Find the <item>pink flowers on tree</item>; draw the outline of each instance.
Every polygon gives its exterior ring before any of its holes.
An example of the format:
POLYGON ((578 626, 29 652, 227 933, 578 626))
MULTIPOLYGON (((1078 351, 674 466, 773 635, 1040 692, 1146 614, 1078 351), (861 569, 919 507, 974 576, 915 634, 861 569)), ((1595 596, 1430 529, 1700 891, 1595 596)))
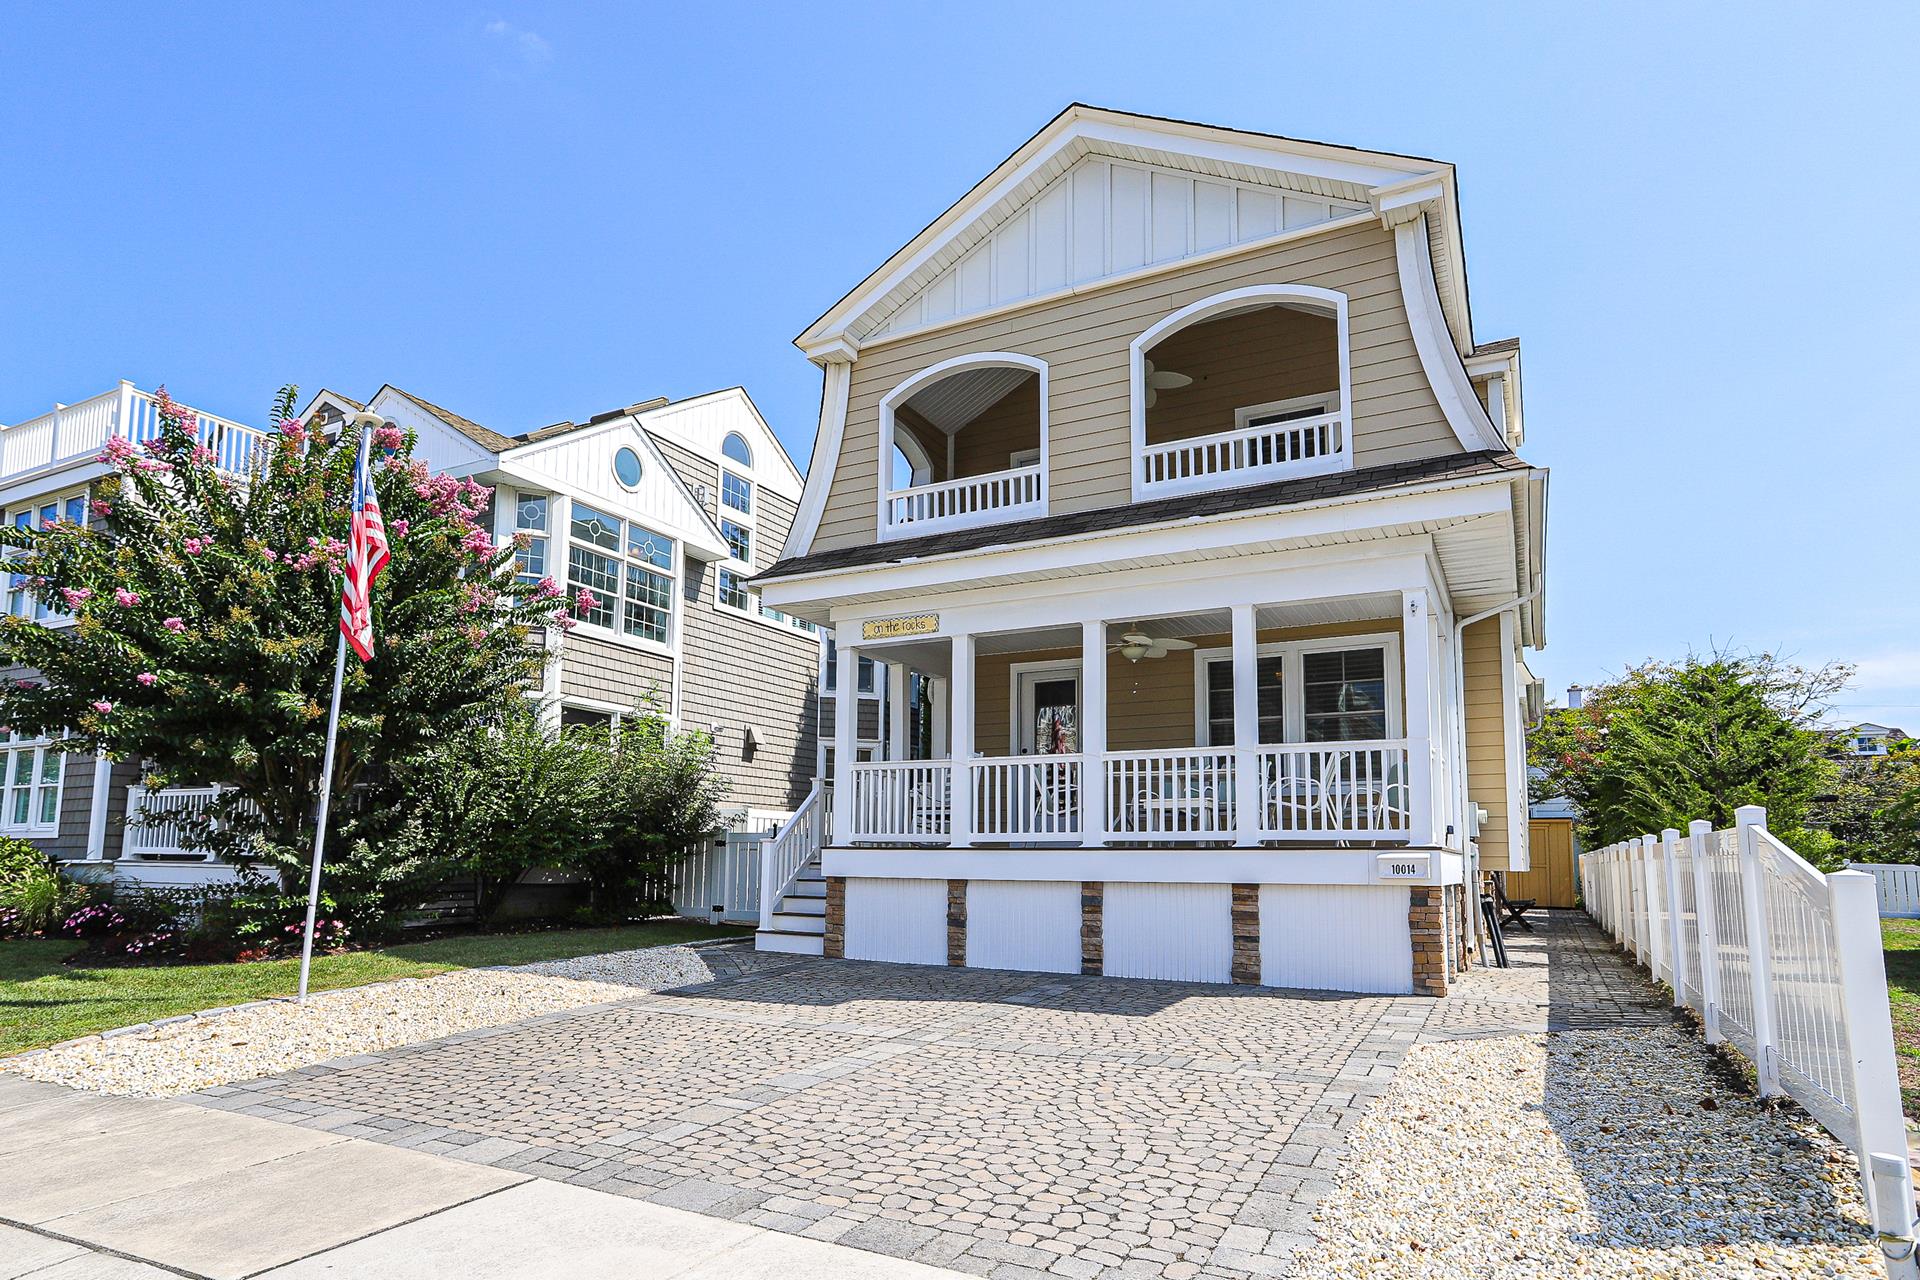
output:
POLYGON ((163 620, 162 625, 169 631, 176 634, 185 633, 186 625, 183 619, 177 616, 172 616, 163 620))
POLYGON ((144 687, 151 687, 157 682, 158 678, 156 674, 152 672, 141 672, 135 677, 137 682, 144 687))
POLYGON ((115 704, 110 701, 102 700, 94 701, 91 705, 94 710, 102 714, 107 714, 112 712, 115 704))
POLYGON ((61 592, 63 598, 69 611, 76 611, 88 600, 92 597, 92 590, 85 588, 63 588, 61 592))
POLYGON ((124 608, 137 606, 140 602, 141 598, 138 593, 126 588, 116 588, 114 595, 116 604, 124 608))

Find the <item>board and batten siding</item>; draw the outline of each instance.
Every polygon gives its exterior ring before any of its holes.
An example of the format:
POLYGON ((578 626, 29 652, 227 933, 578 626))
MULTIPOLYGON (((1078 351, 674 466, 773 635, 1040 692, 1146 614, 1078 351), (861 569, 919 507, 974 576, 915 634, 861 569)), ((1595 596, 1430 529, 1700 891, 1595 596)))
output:
POLYGON ((943 360, 976 352, 1010 351, 1041 359, 1049 365, 1050 512, 1056 514, 1123 505, 1131 500, 1130 344, 1143 330, 1180 308, 1224 291, 1256 284, 1309 284, 1348 295, 1355 465, 1363 467, 1461 450, 1424 375, 1405 316, 1392 235, 1376 225, 1345 228, 1130 282, 1107 286, 935 332, 882 343, 865 350, 852 368, 847 422, 813 551, 872 543, 876 537, 880 399, 905 379, 943 360))
POLYGON ((1485 870, 1506 870, 1509 865, 1509 795, 1506 751, 1500 619, 1494 616, 1467 628, 1462 636, 1462 658, 1469 800, 1488 811, 1479 836, 1480 864, 1485 870))
MULTIPOLYGON (((732 783, 728 802, 778 810, 794 809, 805 797, 815 774, 819 719, 817 690, 820 641, 812 634, 724 610, 716 604, 718 566, 683 559, 683 579, 678 602, 684 683, 680 707, 681 721, 691 728, 715 729, 719 764, 732 783), (759 743, 749 753, 744 732, 751 725, 759 743)), ((794 502, 756 485, 749 551, 756 571, 770 566, 784 543, 794 515, 794 502)), ((668 439, 654 435, 655 444, 690 487, 704 487, 707 513, 718 519, 718 464, 668 439)))

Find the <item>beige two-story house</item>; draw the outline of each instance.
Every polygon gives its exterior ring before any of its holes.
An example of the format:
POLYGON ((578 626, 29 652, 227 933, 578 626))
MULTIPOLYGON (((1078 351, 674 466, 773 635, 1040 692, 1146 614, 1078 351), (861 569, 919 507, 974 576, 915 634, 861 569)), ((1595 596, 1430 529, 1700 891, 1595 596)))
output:
POLYGON ((1453 167, 1438 161, 1071 106, 806 329, 796 344, 825 371, 822 420, 806 485, 782 558, 756 580, 767 604, 830 628, 837 670, 834 762, 816 822, 773 848, 761 946, 869 959, 1381 992, 1443 992, 1471 944, 1477 871, 1526 867, 1523 648, 1542 646, 1546 473, 1516 456, 1523 439, 1518 342, 1474 342, 1453 167), (903 697, 876 750, 856 750, 861 660, 882 663, 903 697))

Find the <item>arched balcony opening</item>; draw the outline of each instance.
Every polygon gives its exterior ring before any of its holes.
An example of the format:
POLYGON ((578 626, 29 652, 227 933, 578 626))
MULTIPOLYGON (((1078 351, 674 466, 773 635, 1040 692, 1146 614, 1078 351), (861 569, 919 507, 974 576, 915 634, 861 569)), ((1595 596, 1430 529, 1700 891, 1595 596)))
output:
POLYGON ((942 363, 901 384, 881 402, 881 444, 880 529, 882 536, 910 536, 1043 514, 1046 502, 1046 368, 1038 360, 1007 353, 987 353, 942 363))
POLYGON ((1347 359, 1347 317, 1345 296, 1309 286, 1254 286, 1204 300, 1163 319, 1132 343, 1132 384, 1136 498, 1170 496, 1345 469, 1351 466, 1351 411, 1347 359))

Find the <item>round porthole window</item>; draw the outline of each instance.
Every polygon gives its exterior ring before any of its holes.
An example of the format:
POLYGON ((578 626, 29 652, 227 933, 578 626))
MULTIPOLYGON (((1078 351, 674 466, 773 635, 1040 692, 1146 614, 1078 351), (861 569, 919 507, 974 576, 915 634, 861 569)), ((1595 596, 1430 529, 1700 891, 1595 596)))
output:
POLYGON ((634 449, 626 445, 617 450, 613 462, 616 477, 623 486, 630 489, 637 488, 642 478, 643 470, 640 457, 634 449))

